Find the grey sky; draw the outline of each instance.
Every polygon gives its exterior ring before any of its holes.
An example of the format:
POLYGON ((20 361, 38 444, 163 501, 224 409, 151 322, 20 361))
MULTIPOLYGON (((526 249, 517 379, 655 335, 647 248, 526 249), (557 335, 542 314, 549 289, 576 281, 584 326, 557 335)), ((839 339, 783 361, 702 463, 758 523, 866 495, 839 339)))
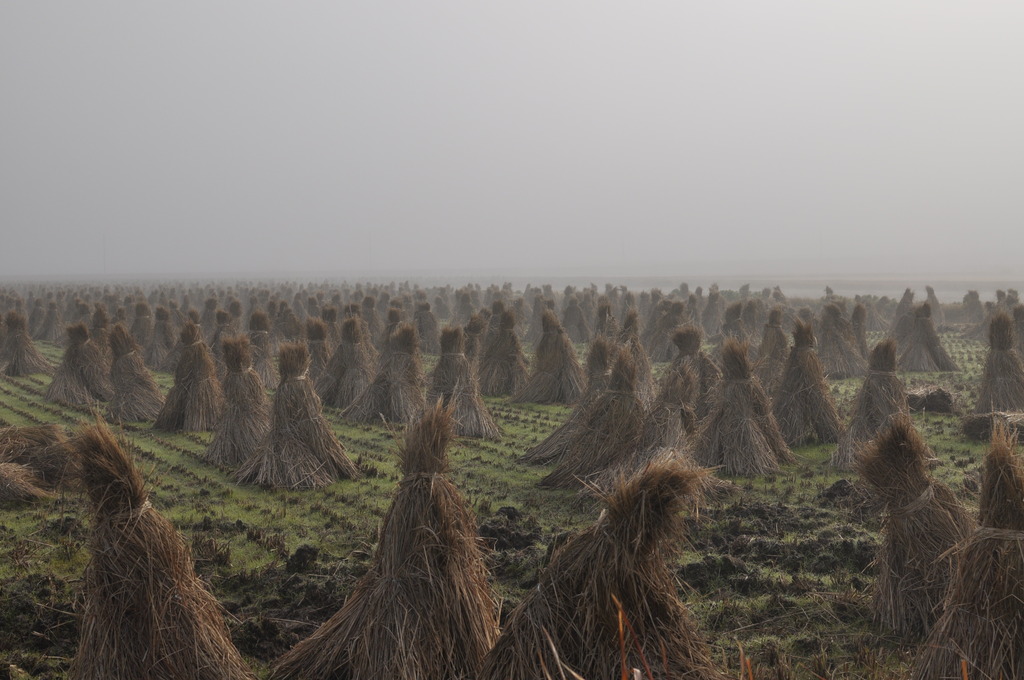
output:
POLYGON ((464 270, 541 273, 887 273, 982 272, 1016 276, 1024 239, 1024 3, 926 1, 486 2, 467 0, 416 2, 10 2, 0 6, 0 276, 94 274, 106 272, 156 274, 330 272, 337 275, 464 270))

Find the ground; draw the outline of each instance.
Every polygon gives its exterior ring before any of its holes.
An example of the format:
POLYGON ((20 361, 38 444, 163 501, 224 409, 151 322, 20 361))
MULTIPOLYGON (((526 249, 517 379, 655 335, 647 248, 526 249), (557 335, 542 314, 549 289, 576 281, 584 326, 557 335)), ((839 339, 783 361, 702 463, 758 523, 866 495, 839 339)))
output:
MULTIPOLYGON (((878 510, 867 500, 854 475, 829 469, 830 445, 796 449, 797 462, 770 476, 732 479, 738 490, 687 515, 688 533, 674 562, 681 594, 718 657, 735 674, 746 659, 755 678, 892 678, 905 672, 915 650, 871 624, 869 606, 878 536, 878 510)), ((245 657, 264 675, 268 664, 335 612, 369 564, 379 525, 399 476, 396 453, 402 433, 384 426, 352 424, 328 408, 326 415, 342 443, 366 474, 360 481, 343 481, 318 491, 270 491, 233 484, 228 473, 199 461, 210 434, 166 435, 140 422, 126 427, 156 508, 170 518, 192 548, 197 570, 226 609, 233 638, 245 657)), ((451 451, 452 477, 475 512, 488 545, 491 571, 505 616, 535 582, 557 540, 592 521, 600 510, 574 493, 536 488, 535 483, 550 469, 519 464, 516 457, 563 422, 569 408, 514 404, 505 399, 486 399, 505 434, 499 443, 459 439, 451 451)), ((0 507, 0 679, 12 663, 34 678, 62 678, 76 649, 75 604, 85 564, 89 522, 83 497, 67 492, 52 501, 25 507, 0 507)), ((937 455, 934 474, 952 487, 973 510, 977 507, 978 471, 985 447, 963 439, 956 415, 915 414, 915 422, 937 455)), ((62 408, 43 399, 48 377, 0 378, 0 426, 57 423, 72 428, 93 418, 88 411, 62 408)), ((956 374, 903 376, 909 384, 939 383, 955 391, 962 404, 973 404, 985 351, 983 344, 945 333, 942 340, 964 370, 956 374)), ((860 380, 834 382, 833 390, 845 414, 860 380)), ((57 362, 61 350, 41 343, 44 353, 57 362)), ((157 380, 167 388, 171 377, 160 374, 157 380)))

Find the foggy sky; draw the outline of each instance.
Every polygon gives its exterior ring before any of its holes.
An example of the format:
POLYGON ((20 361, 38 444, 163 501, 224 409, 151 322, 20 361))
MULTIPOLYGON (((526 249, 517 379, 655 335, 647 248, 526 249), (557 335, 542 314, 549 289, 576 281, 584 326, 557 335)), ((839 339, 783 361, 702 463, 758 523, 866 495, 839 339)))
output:
POLYGON ((1024 3, 938 0, 628 2, 576 1, 246 2, 0 2, 0 276, 326 272, 337 276, 429 272, 675 274, 987 273, 1019 276, 1024 235, 1024 3))

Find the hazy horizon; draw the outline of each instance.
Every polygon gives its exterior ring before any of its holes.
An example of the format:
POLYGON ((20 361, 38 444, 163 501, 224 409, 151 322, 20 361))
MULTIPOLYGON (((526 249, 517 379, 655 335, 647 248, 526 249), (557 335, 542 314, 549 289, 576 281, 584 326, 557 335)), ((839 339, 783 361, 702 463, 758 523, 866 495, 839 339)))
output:
POLYGON ((1015 86, 1024 74, 1024 5, 941 2, 622 4, 584 2, 485 4, 454 0, 431 3, 182 3, 154 6, 117 2, 0 4, 0 225, 0 278, 273 276, 392 277, 592 278, 763 279, 1018 281, 1024 238, 1024 203, 1021 199, 1024 97, 1015 86))

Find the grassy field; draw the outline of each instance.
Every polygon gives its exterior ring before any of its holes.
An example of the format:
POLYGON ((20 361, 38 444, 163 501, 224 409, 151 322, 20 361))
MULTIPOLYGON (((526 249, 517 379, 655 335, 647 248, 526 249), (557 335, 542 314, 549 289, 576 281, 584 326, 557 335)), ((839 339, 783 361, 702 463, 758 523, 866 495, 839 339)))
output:
MULTIPOLYGON (((756 678, 899 678, 915 651, 871 624, 869 606, 879 516, 850 476, 828 468, 831 445, 796 449, 797 462, 767 477, 732 478, 737 490, 687 518, 688 535, 676 560, 680 591, 721 660, 738 677, 741 657, 751 659, 756 678)), ((191 546, 198 571, 228 611, 231 633, 242 652, 262 674, 273 660, 337 610, 369 563, 379 525, 399 476, 395 456, 401 432, 385 427, 349 423, 329 409, 326 414, 339 439, 366 474, 360 481, 344 481, 317 491, 271 491, 232 484, 228 472, 200 462, 210 434, 167 435, 138 422, 124 428, 146 477, 153 505, 174 522, 191 546)), ((550 468, 524 466, 515 459, 563 421, 568 408, 513 404, 504 399, 486 399, 505 435, 499 442, 459 440, 452 451, 452 477, 477 514, 482 534, 493 547, 488 558, 504 615, 536 581, 553 545, 566 534, 593 521, 600 509, 570 492, 537 489, 535 484, 550 468)), ((76 649, 75 602, 87 556, 88 518, 82 496, 70 492, 35 506, 0 508, 0 663, 0 679, 13 663, 35 678, 61 678, 76 649)), ((974 509, 977 505, 978 469, 985 447, 964 440, 955 416, 916 414, 915 421, 937 456, 934 473, 974 509)), ((57 423, 71 428, 94 417, 87 411, 62 408, 43 399, 48 377, 0 378, 0 426, 57 423)), ((956 374, 903 376, 909 385, 938 382, 954 391, 965 404, 973 404, 985 351, 983 344, 944 334, 943 341, 963 370, 956 374)), ((832 384, 842 411, 846 411, 860 380, 832 384)), ((56 363, 60 349, 41 343, 41 350, 56 363)), ((157 379, 166 388, 171 378, 161 374, 157 379)))

